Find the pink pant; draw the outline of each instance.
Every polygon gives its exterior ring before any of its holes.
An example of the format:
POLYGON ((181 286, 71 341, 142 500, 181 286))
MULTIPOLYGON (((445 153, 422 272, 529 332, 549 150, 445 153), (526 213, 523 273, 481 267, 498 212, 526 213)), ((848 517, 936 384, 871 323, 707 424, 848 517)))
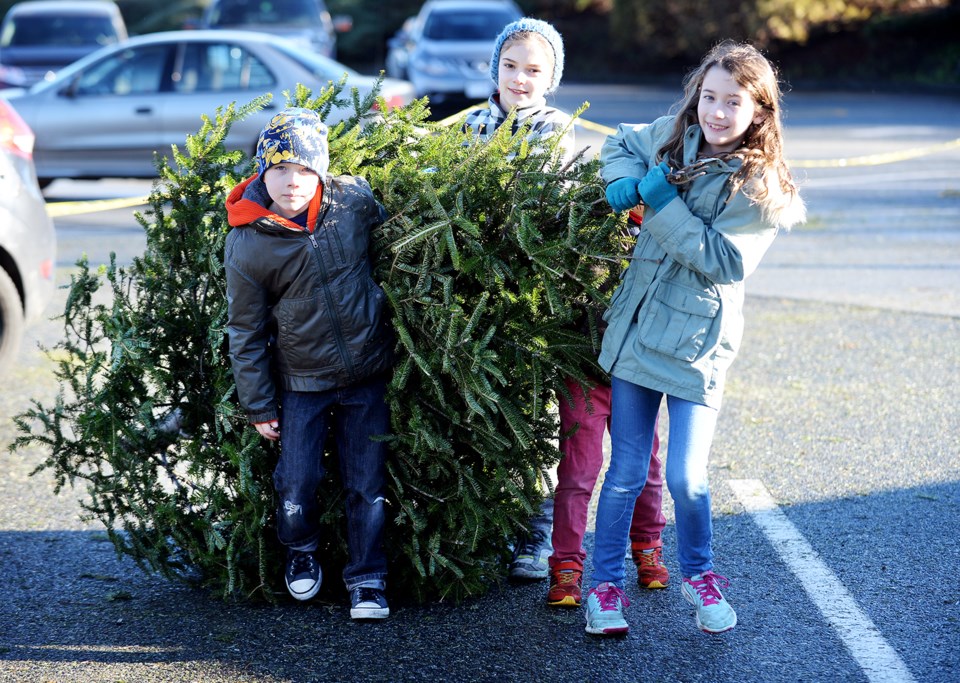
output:
MULTIPOLYGON (((589 502, 603 463, 603 438, 605 429, 609 429, 610 415, 611 389, 608 384, 598 384, 589 390, 590 412, 584 397, 584 391, 576 381, 568 378, 565 383, 573 398, 573 404, 561 395, 559 409, 561 434, 565 434, 579 423, 579 427, 574 434, 559 441, 562 458, 558 466, 554 503, 552 542, 554 549, 550 562, 551 567, 562 561, 577 560, 582 565, 587 555, 582 545, 587 522, 589 502)), ((666 522, 661 510, 663 480, 659 455, 659 439, 655 431, 647 481, 635 505, 630 534, 631 542, 646 545, 658 541, 666 522)))

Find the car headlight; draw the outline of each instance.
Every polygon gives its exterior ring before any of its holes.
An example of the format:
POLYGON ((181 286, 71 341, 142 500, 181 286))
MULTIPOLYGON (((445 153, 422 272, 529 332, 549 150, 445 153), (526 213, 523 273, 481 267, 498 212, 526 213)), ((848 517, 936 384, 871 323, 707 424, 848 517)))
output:
POLYGON ((6 87, 25 87, 26 79, 24 72, 19 68, 0 64, 0 82, 6 87))
POLYGON ((431 76, 443 76, 452 72, 455 67, 455 62, 447 58, 439 57, 425 53, 415 53, 410 61, 412 68, 425 74, 431 76))

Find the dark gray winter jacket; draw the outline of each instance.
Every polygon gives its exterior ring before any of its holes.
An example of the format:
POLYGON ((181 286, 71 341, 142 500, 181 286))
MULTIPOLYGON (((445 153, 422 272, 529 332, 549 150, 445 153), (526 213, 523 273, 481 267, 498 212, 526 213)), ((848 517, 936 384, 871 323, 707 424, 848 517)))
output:
POLYGON ((296 391, 323 391, 343 387, 387 370, 391 366, 394 341, 384 293, 371 277, 370 232, 387 217, 364 179, 350 176, 327 177, 310 206, 306 229, 264 208, 271 203, 263 183, 255 175, 236 187, 226 202, 231 230, 226 240, 225 263, 227 286, 229 352, 241 404, 253 424, 277 419, 278 387, 296 391))

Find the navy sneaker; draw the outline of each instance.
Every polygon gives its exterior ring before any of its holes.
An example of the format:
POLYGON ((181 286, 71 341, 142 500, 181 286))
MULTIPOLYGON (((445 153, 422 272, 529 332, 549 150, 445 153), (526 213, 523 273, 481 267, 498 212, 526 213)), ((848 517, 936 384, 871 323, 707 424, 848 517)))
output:
POLYGON ((389 616, 389 607, 382 589, 364 586, 353 588, 351 594, 351 605, 350 616, 354 619, 382 619, 389 616))
POLYGON ((322 580, 322 572, 313 552, 304 552, 288 550, 285 579, 288 590, 295 599, 303 601, 308 600, 315 596, 320 588, 322 580))

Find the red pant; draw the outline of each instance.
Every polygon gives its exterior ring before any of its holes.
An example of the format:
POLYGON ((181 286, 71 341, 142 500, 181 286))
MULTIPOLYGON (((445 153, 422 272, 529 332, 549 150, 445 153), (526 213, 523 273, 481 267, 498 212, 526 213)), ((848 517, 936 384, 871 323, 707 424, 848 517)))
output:
MULTIPOLYGON (((603 463, 603 438, 605 429, 609 429, 611 390, 609 384, 598 384, 588 391, 591 411, 587 408, 583 390, 575 380, 568 378, 565 383, 573 398, 573 404, 561 395, 559 409, 561 434, 565 434, 579 423, 579 427, 573 435, 560 440, 561 460, 558 466, 554 502, 552 542, 554 550, 550 562, 551 567, 561 561, 578 560, 582 566, 587 554, 582 545, 587 522, 589 502, 603 463)), ((648 545, 659 540, 666 521, 661 510, 663 480, 659 455, 659 439, 655 432, 647 481, 635 505, 630 534, 632 543, 648 545)))

